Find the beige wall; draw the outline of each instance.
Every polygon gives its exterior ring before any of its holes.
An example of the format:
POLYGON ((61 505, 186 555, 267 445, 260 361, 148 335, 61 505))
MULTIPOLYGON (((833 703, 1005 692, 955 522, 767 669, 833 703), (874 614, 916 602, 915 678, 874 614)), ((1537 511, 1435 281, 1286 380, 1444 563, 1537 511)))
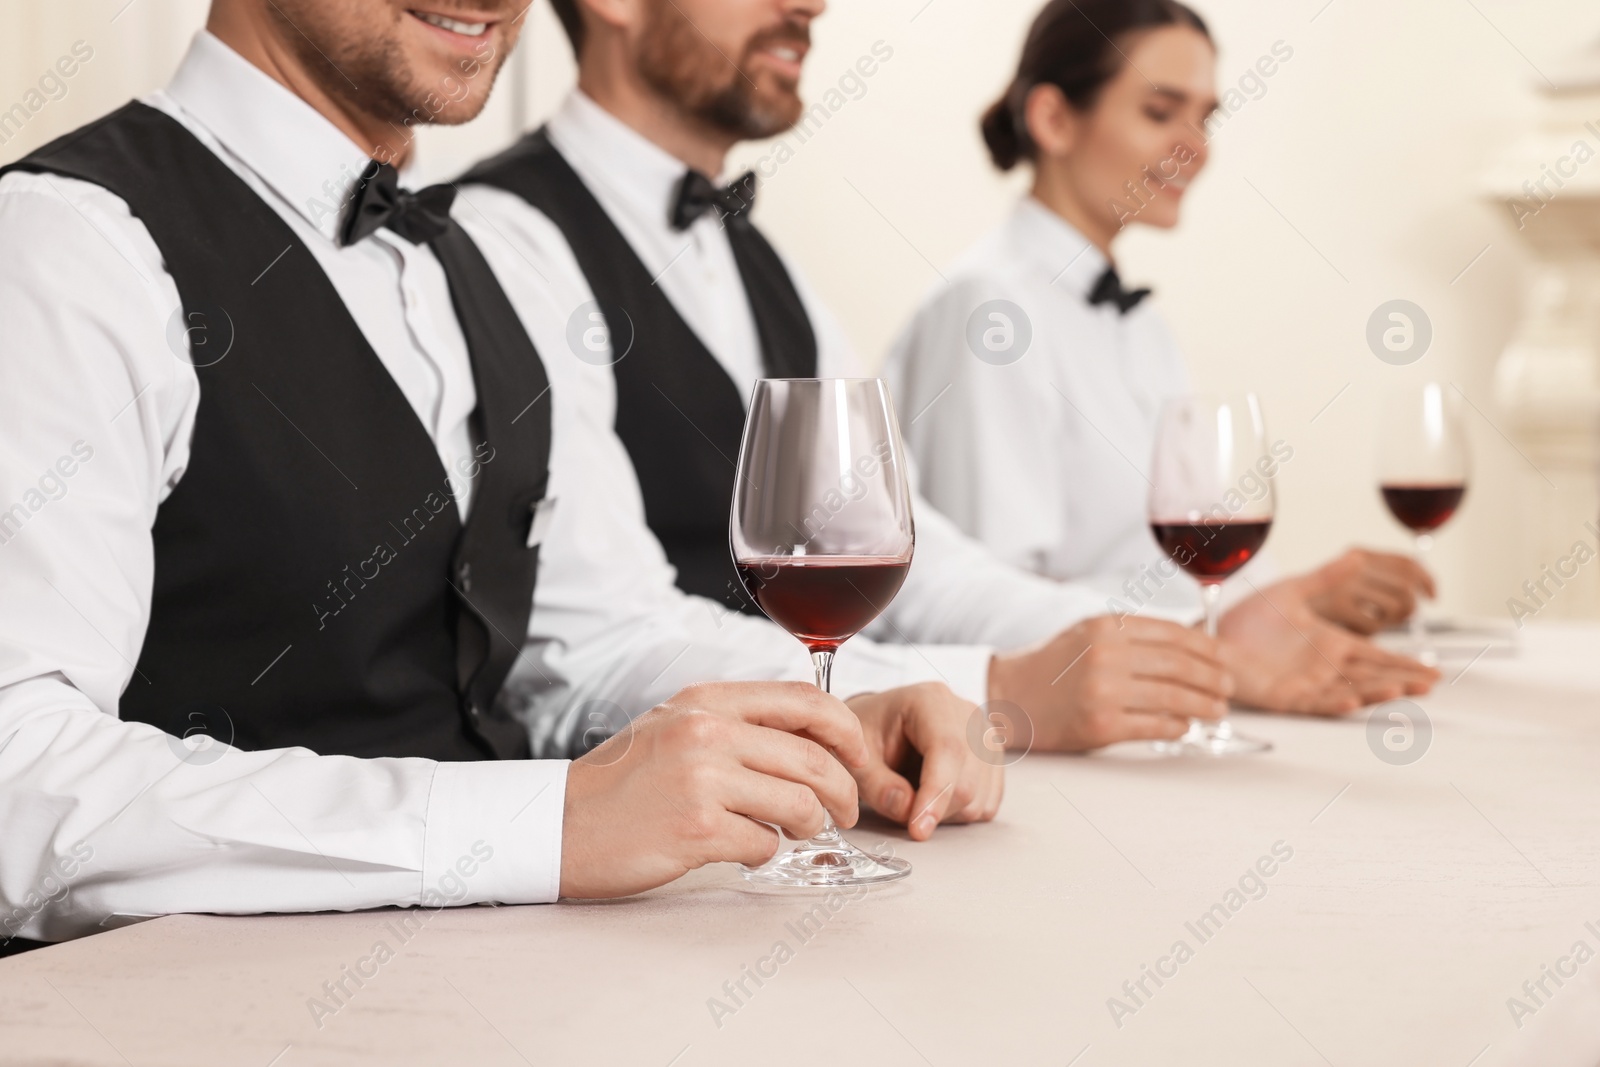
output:
MULTIPOLYGON (((1399 548, 1406 540, 1382 510, 1373 487, 1372 422, 1383 390, 1406 375, 1453 380, 1483 414, 1470 412, 1477 473, 1466 508, 1442 538, 1437 560, 1450 609, 1505 616, 1505 601, 1542 562, 1518 553, 1518 524, 1540 522, 1539 475, 1498 430, 1490 374, 1520 312, 1522 255, 1506 209, 1483 200, 1479 176, 1492 156, 1535 116, 1537 71, 1600 35, 1600 11, 1591 0, 1332 0, 1210 0, 1202 5, 1221 43, 1220 77, 1231 84, 1280 39, 1295 55, 1219 129, 1210 170, 1187 201, 1185 226, 1170 234, 1133 231, 1122 247, 1125 277, 1153 284, 1200 382, 1262 393, 1274 431, 1298 448, 1280 483, 1281 518, 1272 540, 1281 563, 1309 564, 1352 540, 1399 548), (1376 305, 1402 296, 1425 307, 1436 331, 1432 351, 1412 369, 1383 365, 1365 348, 1364 325, 1376 305)), ((942 266, 1004 215, 1019 186, 987 167, 975 129, 975 116, 1006 80, 1036 0, 837 0, 816 34, 806 88, 816 100, 880 40, 893 54, 818 132, 777 165, 776 146, 750 146, 740 158, 772 168, 760 211, 767 229, 803 265, 873 363, 942 266)), ((202 0, 133 0, 79 1, 0 0, 0 108, 9 107, 77 39, 96 49, 93 58, 0 154, 5 160, 165 79, 205 9, 202 0)), ((486 116, 468 128, 430 132, 423 142, 423 175, 445 176, 548 112, 571 79, 571 62, 553 17, 543 3, 530 15, 529 42, 486 116)), ((1577 597, 1550 613, 1586 608, 1577 597)))

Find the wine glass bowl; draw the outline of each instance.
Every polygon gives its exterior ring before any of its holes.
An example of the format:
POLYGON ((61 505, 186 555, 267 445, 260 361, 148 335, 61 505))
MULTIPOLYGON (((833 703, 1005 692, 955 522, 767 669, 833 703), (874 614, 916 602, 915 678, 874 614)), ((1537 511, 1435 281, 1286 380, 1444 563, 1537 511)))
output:
MULTIPOLYGON (((1215 638, 1223 582, 1255 557, 1267 539, 1275 514, 1277 457, 1269 446, 1259 403, 1253 393, 1232 397, 1184 396, 1168 401, 1161 412, 1152 469, 1149 509, 1151 534, 1174 563, 1200 583, 1207 635, 1215 638)), ((1231 756, 1270 750, 1270 743, 1235 733, 1228 719, 1214 724, 1191 718, 1188 732, 1177 740, 1152 743, 1158 753, 1170 756, 1231 756)))
MULTIPOLYGON (((872 622, 893 600, 910 569, 915 537, 905 455, 886 382, 879 379, 762 379, 755 384, 741 446, 730 517, 730 550, 745 590, 769 618, 799 639, 811 655, 817 687, 829 692, 833 658, 840 645, 872 622)), ((747 880, 765 885, 830 887, 869 884, 905 877, 911 867, 904 859, 872 856, 844 840, 830 818, 822 832, 756 868, 741 868, 747 880)))
MULTIPOLYGON (((1436 532, 1454 516, 1465 496, 1470 474, 1470 458, 1458 404, 1441 383, 1431 381, 1396 391, 1385 400, 1380 421, 1377 464, 1380 493, 1390 514, 1413 534, 1417 562, 1425 562, 1436 532)), ((1411 615, 1410 630, 1414 654, 1430 666, 1439 661, 1420 608, 1411 615)))
POLYGON ((1271 528, 1271 520, 1218 520, 1197 518, 1181 522, 1151 522, 1152 532, 1161 548, 1184 570, 1198 581, 1219 584, 1238 570, 1259 552, 1271 528))
POLYGON ((871 622, 894 597, 909 571, 910 561, 887 557, 769 557, 740 562, 735 566, 745 587, 762 611, 803 643, 811 653, 832 652, 871 622))
POLYGON ((1464 497, 1466 488, 1465 483, 1456 485, 1381 485, 1381 492, 1386 505, 1393 516, 1415 534, 1428 534, 1442 526, 1454 515, 1464 497))

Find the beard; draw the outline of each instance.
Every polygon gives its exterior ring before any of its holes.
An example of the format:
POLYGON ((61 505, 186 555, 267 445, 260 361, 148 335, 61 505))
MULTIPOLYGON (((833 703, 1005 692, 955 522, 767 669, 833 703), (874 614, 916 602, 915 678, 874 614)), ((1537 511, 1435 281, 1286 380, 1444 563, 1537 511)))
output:
MULTIPOLYGON (((495 80, 521 27, 502 22, 503 38, 494 33, 486 34, 476 62, 469 68, 430 62, 405 48, 403 22, 413 16, 388 4, 362 5, 370 10, 352 11, 324 0, 277 0, 271 6, 286 41, 307 70, 314 73, 321 89, 353 110, 386 120, 397 127, 420 123, 457 124, 471 120, 483 109, 495 80)), ((479 0, 481 6, 504 8, 508 15, 519 9, 515 0, 479 0)))
POLYGON ((810 46, 809 27, 790 20, 752 36, 736 56, 723 52, 696 27, 671 0, 655 0, 650 6, 637 65, 645 82, 690 115, 714 129, 744 140, 764 139, 784 132, 798 123, 804 108, 797 85, 773 76, 761 77, 762 85, 746 73, 755 54, 774 45, 810 46))

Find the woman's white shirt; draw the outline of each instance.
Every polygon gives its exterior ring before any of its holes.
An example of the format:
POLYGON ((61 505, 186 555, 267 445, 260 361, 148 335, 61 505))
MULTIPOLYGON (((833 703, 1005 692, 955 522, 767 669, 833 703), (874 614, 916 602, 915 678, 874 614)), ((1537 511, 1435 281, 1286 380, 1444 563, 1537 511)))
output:
POLYGON ((892 350, 887 368, 908 443, 918 462, 921 491, 934 506, 1005 561, 1053 578, 1091 584, 1106 594, 1112 611, 1149 606, 1183 609, 1197 604, 1194 585, 1185 578, 1139 581, 1165 560, 1146 525, 1150 464, 1162 402, 1190 390, 1188 374, 1173 338, 1149 298, 1124 314, 1113 301, 1092 305, 1089 296, 1109 264, 1104 254, 1062 218, 1030 196, 947 272, 947 279, 926 299, 892 350))
POLYGON ((923 491, 936 506, 1007 561, 1061 580, 1143 562, 1151 539, 1143 528, 1151 445, 1161 401, 1188 389, 1187 372, 1166 328, 1147 300, 1125 315, 1111 302, 1091 307, 1089 293, 1108 265, 1105 256, 1064 220, 1030 197, 958 262, 943 285, 926 300, 892 352, 888 371, 919 466, 923 491))

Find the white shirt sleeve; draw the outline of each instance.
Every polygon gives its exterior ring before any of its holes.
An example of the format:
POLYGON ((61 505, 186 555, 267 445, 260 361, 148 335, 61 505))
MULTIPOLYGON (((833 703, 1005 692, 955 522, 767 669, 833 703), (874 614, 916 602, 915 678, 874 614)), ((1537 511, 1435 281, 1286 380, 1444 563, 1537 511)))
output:
MULTIPOLYGON (((456 216, 477 240, 539 350, 550 379, 554 427, 549 496, 556 501, 541 553, 541 567, 525 650, 507 683, 508 695, 528 719, 537 755, 578 753, 591 726, 614 728, 692 683, 710 680, 811 680, 813 671, 802 644, 768 620, 729 611, 720 603, 681 592, 663 548, 647 525, 641 488, 626 448, 615 432, 615 380, 608 348, 589 332, 593 295, 560 228, 517 196, 489 186, 466 186, 457 200, 456 216)), ((917 647, 879 644, 860 636, 841 649, 833 676, 833 692, 844 697, 921 681, 942 680, 974 703, 986 700, 990 648, 974 646, 917 647)))
POLYGON ((172 350, 168 327, 180 301, 153 242, 122 201, 99 187, 57 177, 18 173, 0 179, 0 362, 5 382, 0 403, 0 596, 0 827, 0 935, 56 940, 93 932, 118 918, 188 911, 232 913, 346 910, 384 905, 549 901, 558 894, 565 762, 442 765, 419 759, 352 759, 293 749, 245 752, 118 719, 117 704, 134 671, 149 618, 153 573, 152 527, 159 504, 183 471, 199 393, 192 368, 172 350))
MULTIPOLYGON (((900 405, 906 439, 917 461, 921 488, 952 523, 1007 563, 1072 587, 1099 606, 1094 614, 1137 614, 1189 624, 1199 617, 1199 588, 1188 575, 1159 576, 1170 564, 1148 533, 1144 511, 1144 463, 1154 444, 1143 436, 1163 401, 1188 390, 1182 359, 1159 317, 1142 311, 1130 352, 1103 351, 1110 339, 1095 328, 1091 317, 1048 302, 1071 299, 1038 280, 984 270, 960 273, 925 301, 892 348, 885 370, 900 405), (976 308, 1013 297, 1032 302, 1032 345, 1015 360, 980 358, 969 345, 969 320, 976 308), (1073 564, 1099 554, 1102 569, 1082 570, 1073 564), (1115 374, 1093 363, 1114 361, 1127 365, 1115 374), (1046 289, 1042 297, 1025 282, 1046 289)), ((1250 593, 1249 582, 1228 583, 1228 604, 1250 593)), ((1243 573, 1252 579, 1271 572, 1258 556, 1243 573)))

